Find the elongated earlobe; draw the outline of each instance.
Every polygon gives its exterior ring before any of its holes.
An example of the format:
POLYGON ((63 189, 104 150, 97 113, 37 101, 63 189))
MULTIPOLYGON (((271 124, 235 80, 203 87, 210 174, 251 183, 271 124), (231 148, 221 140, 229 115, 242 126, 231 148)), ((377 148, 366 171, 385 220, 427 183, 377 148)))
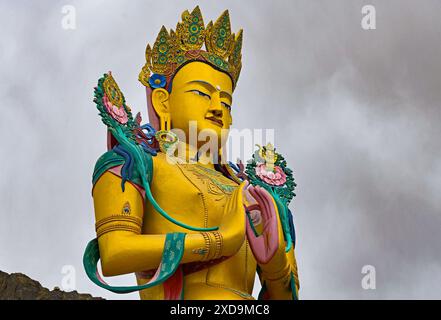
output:
POLYGON ((153 107, 158 115, 160 119, 160 130, 171 130, 171 125, 169 107, 169 102, 168 104, 169 96, 169 92, 163 88, 159 88, 152 91, 152 103, 153 107))

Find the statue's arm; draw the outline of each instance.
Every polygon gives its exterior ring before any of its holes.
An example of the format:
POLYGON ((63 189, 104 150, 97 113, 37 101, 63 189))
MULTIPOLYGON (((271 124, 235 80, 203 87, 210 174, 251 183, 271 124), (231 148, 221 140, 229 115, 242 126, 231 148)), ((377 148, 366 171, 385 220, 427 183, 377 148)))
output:
MULTIPOLYGON (((158 268, 164 250, 165 234, 141 234, 141 230, 143 218, 143 198, 138 190, 130 183, 126 183, 124 193, 121 188, 121 178, 108 171, 99 178, 94 187, 93 195, 98 239, 102 269, 104 276, 111 276, 130 273, 158 268)), ((185 248, 181 263, 185 263, 204 260, 204 256, 195 252, 206 245, 204 237, 200 232, 186 234, 185 248)))
POLYGON ((277 251, 271 260, 266 264, 258 264, 259 268, 259 277, 261 282, 262 288, 263 299, 274 300, 291 300, 295 297, 298 297, 298 291, 300 287, 299 283, 296 259, 294 245, 287 253, 285 250, 286 246, 279 214, 277 211, 278 229, 278 235, 279 243, 277 251), (291 279, 293 279, 295 284, 295 293, 292 284, 291 279))

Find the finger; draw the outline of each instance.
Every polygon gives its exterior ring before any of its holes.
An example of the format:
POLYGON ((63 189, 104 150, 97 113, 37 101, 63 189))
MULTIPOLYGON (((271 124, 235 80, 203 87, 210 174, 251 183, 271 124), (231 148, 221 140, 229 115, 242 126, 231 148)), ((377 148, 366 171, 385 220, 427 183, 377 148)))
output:
POLYGON ((244 195, 245 193, 245 197, 244 200, 246 201, 246 205, 249 206, 257 203, 257 202, 252 196, 250 193, 250 189, 246 190, 245 189, 244 195))
POLYGON ((269 222, 267 226, 268 234, 271 234, 272 238, 272 242, 269 242, 275 245, 274 242, 277 244, 276 248, 278 248, 279 236, 279 231, 277 211, 277 207, 272 197, 269 193, 265 195, 265 196, 267 200, 268 210, 268 216, 271 216, 268 220, 269 222))
POLYGON ((260 210, 260 206, 257 202, 256 204, 252 204, 252 205, 246 207, 248 211, 259 210, 260 210))
POLYGON ((256 237, 254 233, 249 224, 247 224, 247 238, 252 251, 254 256, 259 263, 260 263, 265 260, 266 260, 265 257, 267 249, 266 250, 264 239, 262 236, 256 237))
POLYGON ((246 197, 248 202, 252 204, 255 203, 257 203, 256 199, 253 197, 251 193, 255 188, 253 185, 249 185, 245 192, 246 197))
POLYGON ((272 195, 266 190, 267 189, 261 188, 262 192, 261 194, 263 198, 265 198, 268 202, 272 204, 273 203, 273 199, 272 195))
POLYGON ((258 186, 253 191, 253 196, 257 199, 261 209, 261 213, 264 219, 266 220, 271 217, 268 214, 268 204, 265 198, 263 198, 262 193, 262 188, 258 186))
POLYGON ((260 198, 258 193, 257 190, 258 186, 254 187, 251 187, 248 189, 250 194, 254 198, 257 203, 259 203, 260 198))
POLYGON ((249 240, 250 241, 255 241, 252 239, 256 239, 256 237, 252 228, 250 224, 250 222, 248 218, 246 220, 246 233, 249 240))
POLYGON ((269 220, 275 215, 274 205, 273 204, 272 197, 264 188, 260 188, 259 190, 259 194, 262 200, 265 212, 263 213, 268 221, 269 220))
POLYGON ((259 192, 257 188, 256 189, 252 191, 252 192, 254 196, 258 201, 259 209, 261 217, 261 218, 264 222, 268 220, 269 217, 266 211, 269 210, 264 206, 266 205, 264 200, 263 199, 259 194, 259 192))
POLYGON ((277 225, 277 217, 273 206, 272 206, 266 199, 262 205, 262 211, 261 211, 264 221, 263 229, 265 234, 270 234, 277 235, 278 230, 277 225))

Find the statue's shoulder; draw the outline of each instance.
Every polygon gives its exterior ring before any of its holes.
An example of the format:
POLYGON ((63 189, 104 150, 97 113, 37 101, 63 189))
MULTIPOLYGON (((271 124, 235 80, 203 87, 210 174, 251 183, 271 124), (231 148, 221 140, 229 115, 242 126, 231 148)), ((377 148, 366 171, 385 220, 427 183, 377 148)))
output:
POLYGON ((97 160, 95 164, 93 173, 92 178, 92 180, 93 186, 105 172, 109 171, 114 168, 120 166, 124 164, 124 158, 113 150, 109 150, 100 156, 97 160))
POLYGON ((166 171, 175 170, 178 168, 178 164, 185 164, 185 162, 180 161, 179 158, 174 155, 168 155, 164 152, 162 151, 158 151, 155 157, 152 157, 153 164, 155 169, 166 171))
POLYGON ((139 112, 134 118, 130 108, 126 103, 124 96, 111 73, 109 72, 99 79, 94 94, 94 101, 101 117, 102 122, 107 126, 107 151, 99 157, 95 165, 93 176, 93 184, 95 184, 99 178, 105 172, 117 167, 123 181, 122 186, 124 188, 124 181, 130 181, 142 186, 151 181, 152 171, 152 158, 156 155, 158 150, 155 138, 155 129, 148 124, 141 125, 142 118, 139 112))
POLYGON ((167 155, 165 153, 161 152, 157 152, 156 156, 152 158, 152 159, 154 166, 155 169, 163 170, 167 170, 167 168, 171 165, 170 160, 167 159, 167 155))

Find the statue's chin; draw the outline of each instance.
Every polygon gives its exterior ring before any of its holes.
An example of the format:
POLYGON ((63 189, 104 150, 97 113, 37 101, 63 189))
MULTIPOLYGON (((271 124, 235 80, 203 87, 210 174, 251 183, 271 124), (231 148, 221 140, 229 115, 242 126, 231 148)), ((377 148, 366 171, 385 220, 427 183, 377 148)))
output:
POLYGON ((194 134, 191 138, 193 139, 197 139, 197 141, 190 141, 190 133, 193 132, 194 128, 185 128, 185 130, 179 128, 173 127, 172 131, 177 134, 179 141, 188 144, 192 145, 196 145, 200 147, 209 143, 213 143, 212 150, 218 150, 225 145, 228 139, 229 133, 229 128, 215 124, 208 120, 203 121, 198 121, 197 134, 194 134))

